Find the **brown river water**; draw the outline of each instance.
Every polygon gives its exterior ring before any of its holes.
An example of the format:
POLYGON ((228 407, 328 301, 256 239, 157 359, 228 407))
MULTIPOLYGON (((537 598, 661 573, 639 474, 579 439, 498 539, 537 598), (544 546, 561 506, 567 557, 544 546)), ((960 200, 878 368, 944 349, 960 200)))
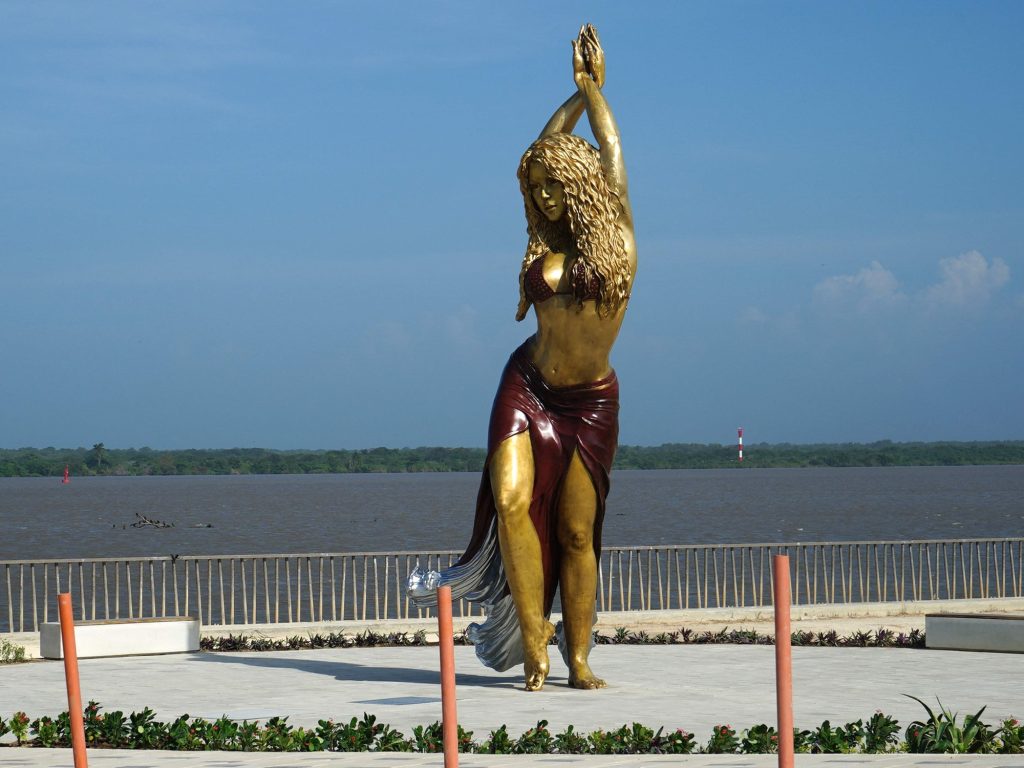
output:
MULTIPOLYGON (((0 478, 0 560, 164 555, 269 554, 324 552, 461 550, 468 539, 480 476, 468 473, 133 477, 75 477, 67 486, 52 478, 0 478), (137 514, 174 524, 172 529, 132 528, 137 514)), ((603 535, 605 545, 636 545, 1024 537, 1024 466, 1002 466, 614 471, 603 535)))

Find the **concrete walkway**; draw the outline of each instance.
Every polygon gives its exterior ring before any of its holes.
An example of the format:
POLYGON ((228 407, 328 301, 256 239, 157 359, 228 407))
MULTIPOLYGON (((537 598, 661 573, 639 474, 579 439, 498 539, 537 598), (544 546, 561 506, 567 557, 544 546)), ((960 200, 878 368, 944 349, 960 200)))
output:
MULTIPOLYGON (((319 718, 349 719, 367 712, 409 735, 413 726, 441 719, 437 647, 342 649, 257 653, 208 653, 80 660, 83 702, 94 699, 107 710, 133 711, 150 706, 163 721, 185 714, 207 718, 263 719, 286 715, 292 725, 314 726, 319 718)), ((555 733, 572 724, 581 732, 637 722, 653 727, 684 728, 706 743, 713 726, 724 722, 740 730, 761 722, 775 724, 774 649, 767 646, 597 646, 592 653, 593 668, 609 680, 609 689, 584 692, 567 688, 565 667, 556 653, 548 686, 536 693, 523 692, 521 670, 498 674, 479 665, 471 647, 456 647, 459 721, 479 741, 503 723, 514 738, 544 718, 555 733)), ((868 717, 878 708, 906 725, 924 714, 920 705, 901 694, 912 694, 934 706, 936 699, 961 714, 988 707, 982 719, 995 726, 1003 717, 1024 715, 1024 655, 900 649, 793 648, 795 725, 810 729, 827 719, 835 724, 868 717)), ((439 756, 388 754, 281 755, 225 753, 121 752, 98 750, 89 753, 93 766, 120 768, 140 766, 306 766, 328 759, 334 765, 441 765, 439 756)), ((18 709, 32 717, 57 714, 67 706, 62 662, 41 661, 0 667, 0 716, 7 718, 18 709)), ((609 757, 465 755, 461 764, 480 767, 583 764, 601 766, 687 765, 698 766, 770 766, 777 760, 772 756, 609 757)), ((797 765, 921 766, 926 765, 1024 766, 1024 756, 968 758, 966 764, 941 756, 856 756, 798 756, 797 765)), ((0 748, 1 765, 39 767, 71 764, 69 750, 23 750, 0 748)))

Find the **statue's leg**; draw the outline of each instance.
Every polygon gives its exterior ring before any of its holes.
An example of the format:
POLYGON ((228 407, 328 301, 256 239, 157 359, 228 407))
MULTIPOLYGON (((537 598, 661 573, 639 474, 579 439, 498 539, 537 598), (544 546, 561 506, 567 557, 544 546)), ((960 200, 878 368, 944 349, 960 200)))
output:
POLYGON ((594 526, 597 508, 597 497, 592 480, 577 451, 573 457, 562 488, 558 513, 558 536, 562 551, 560 578, 560 589, 564 629, 570 667, 569 682, 572 687, 589 689, 606 687, 605 681, 595 676, 589 665, 588 660, 596 598, 598 566, 594 550, 594 526))
POLYGON ((549 672, 548 643, 555 630, 544 614, 544 583, 540 540, 529 514, 534 484, 534 462, 529 432, 522 432, 506 439, 497 447, 490 461, 489 477, 497 511, 499 542, 504 568, 520 623, 525 657, 526 690, 540 690, 549 672))

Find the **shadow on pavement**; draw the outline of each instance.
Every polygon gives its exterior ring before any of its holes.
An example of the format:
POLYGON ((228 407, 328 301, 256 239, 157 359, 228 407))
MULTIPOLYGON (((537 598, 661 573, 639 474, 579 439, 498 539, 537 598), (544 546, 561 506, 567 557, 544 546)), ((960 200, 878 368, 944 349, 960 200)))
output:
MULTIPOLYGON (((299 656, 243 656, 220 653, 200 653, 192 656, 193 660, 205 663, 221 663, 240 664, 262 668, 290 669, 312 674, 327 675, 341 681, 415 683, 430 685, 439 685, 439 671, 425 669, 357 664, 345 661, 328 661, 320 659, 304 659, 299 656)), ((469 674, 456 674, 456 684, 493 688, 513 689, 519 686, 521 675, 499 678, 492 676, 469 674)))

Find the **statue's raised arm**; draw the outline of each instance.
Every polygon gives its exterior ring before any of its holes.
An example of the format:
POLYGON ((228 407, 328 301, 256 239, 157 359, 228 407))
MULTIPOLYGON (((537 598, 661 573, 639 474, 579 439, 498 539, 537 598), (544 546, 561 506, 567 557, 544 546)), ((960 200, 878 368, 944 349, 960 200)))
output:
POLYGON ((631 208, 628 197, 628 183, 619 130, 610 107, 601 90, 605 81, 605 57, 595 28, 588 24, 581 28, 579 35, 572 43, 573 53, 573 75, 585 107, 592 132, 599 145, 601 161, 611 189, 619 198, 625 216, 631 225, 632 219, 631 208))

